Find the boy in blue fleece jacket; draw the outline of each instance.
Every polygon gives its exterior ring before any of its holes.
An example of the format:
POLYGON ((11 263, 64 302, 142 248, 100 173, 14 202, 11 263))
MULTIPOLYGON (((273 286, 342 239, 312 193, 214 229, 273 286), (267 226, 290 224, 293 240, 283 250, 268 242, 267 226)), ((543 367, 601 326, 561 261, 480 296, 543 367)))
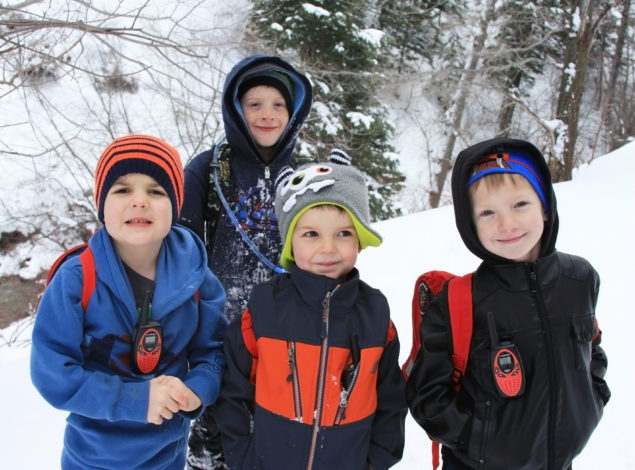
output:
POLYGON ((81 300, 85 281, 79 256, 75 256, 62 265, 45 292, 37 313, 32 339, 31 374, 33 384, 47 401, 57 408, 69 411, 61 460, 63 469, 184 469, 190 420, 216 399, 225 362, 222 346, 226 325, 223 309, 225 294, 219 282, 207 267, 205 247, 193 232, 176 225, 183 198, 183 173, 179 153, 166 142, 151 136, 131 135, 117 139, 108 146, 98 161, 96 172, 95 196, 99 220, 105 225, 89 239, 89 248, 93 254, 96 285, 84 310, 81 300), (142 327, 144 312, 155 323, 141 340, 134 332, 142 327), (141 349, 159 354, 137 355, 141 349), (157 362, 148 361, 150 357, 158 357, 157 362))

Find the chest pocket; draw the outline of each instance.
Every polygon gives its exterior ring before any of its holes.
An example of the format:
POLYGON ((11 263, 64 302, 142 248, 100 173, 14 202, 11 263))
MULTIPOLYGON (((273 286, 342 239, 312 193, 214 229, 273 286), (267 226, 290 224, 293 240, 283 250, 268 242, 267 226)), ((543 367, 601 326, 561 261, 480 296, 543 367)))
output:
POLYGON ((596 334, 596 324, 593 318, 589 317, 590 318, 579 319, 572 322, 571 327, 571 339, 574 358, 574 362, 576 370, 589 371, 591 360, 592 342, 596 334))

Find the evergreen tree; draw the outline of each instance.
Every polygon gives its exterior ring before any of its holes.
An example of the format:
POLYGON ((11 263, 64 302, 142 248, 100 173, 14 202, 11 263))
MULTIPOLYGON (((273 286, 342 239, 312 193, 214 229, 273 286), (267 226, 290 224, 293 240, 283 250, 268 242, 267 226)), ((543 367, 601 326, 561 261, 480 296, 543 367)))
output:
POLYGON ((446 14, 457 11, 458 7, 453 1, 423 0, 392 0, 379 2, 379 15, 378 20, 379 28, 388 36, 386 41, 390 54, 384 61, 390 67, 395 69, 400 73, 407 71, 417 72, 422 58, 431 63, 444 48, 442 37, 446 14))
POLYGON ((312 160, 326 157, 333 146, 339 146, 350 152, 355 166, 371 178, 369 185, 371 214, 374 220, 386 219, 401 214, 391 200, 400 189, 403 176, 399 171, 391 141, 394 129, 387 119, 386 107, 379 102, 376 93, 383 79, 379 60, 382 54, 381 32, 367 27, 371 20, 366 13, 372 5, 367 1, 316 0, 311 3, 302 3, 292 0, 254 0, 251 21, 254 34, 263 40, 279 54, 299 56, 302 68, 311 76, 314 87, 314 112, 318 119, 308 119, 301 134, 301 138, 304 156, 312 160))

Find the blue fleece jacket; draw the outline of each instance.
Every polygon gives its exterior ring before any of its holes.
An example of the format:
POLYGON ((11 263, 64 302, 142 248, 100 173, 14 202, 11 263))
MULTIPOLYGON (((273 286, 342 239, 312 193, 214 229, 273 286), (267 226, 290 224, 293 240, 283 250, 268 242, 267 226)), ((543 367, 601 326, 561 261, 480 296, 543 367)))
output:
POLYGON ((95 259, 96 287, 85 312, 80 303, 83 279, 79 257, 71 258, 62 265, 45 292, 38 310, 32 336, 31 373, 33 384, 53 407, 70 411, 65 432, 62 465, 65 469, 121 468, 183 469, 190 418, 194 418, 217 397, 225 362, 222 345, 226 324, 223 308, 225 297, 223 288, 208 268, 204 246, 192 231, 175 225, 164 240, 158 257, 154 296, 152 300, 152 319, 161 322, 163 329, 163 357, 154 375, 137 375, 132 371, 130 361, 130 340, 138 318, 133 293, 122 263, 105 228, 98 230, 89 241, 95 259), (186 416, 182 412, 158 426, 146 423, 150 379, 158 375, 178 376, 201 400, 204 406, 186 416))

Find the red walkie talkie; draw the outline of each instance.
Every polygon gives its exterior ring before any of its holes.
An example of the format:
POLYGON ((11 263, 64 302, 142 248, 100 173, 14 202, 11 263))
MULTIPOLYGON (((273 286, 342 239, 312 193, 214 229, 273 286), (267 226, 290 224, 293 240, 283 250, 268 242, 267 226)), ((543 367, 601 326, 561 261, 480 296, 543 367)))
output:
POLYGON ((152 294, 150 291, 146 291, 138 322, 135 327, 131 351, 131 358, 134 371, 139 374, 152 374, 158 367, 162 352, 162 326, 160 322, 150 320, 150 312, 151 306, 150 301, 152 294))
POLYGON ((487 316, 491 346, 491 366, 492 372, 498 393, 505 398, 510 398, 518 396, 524 392, 525 383, 523 366, 520 359, 520 355, 515 345, 510 342, 504 342, 500 343, 496 329, 496 327, 492 312, 488 312, 487 316))

